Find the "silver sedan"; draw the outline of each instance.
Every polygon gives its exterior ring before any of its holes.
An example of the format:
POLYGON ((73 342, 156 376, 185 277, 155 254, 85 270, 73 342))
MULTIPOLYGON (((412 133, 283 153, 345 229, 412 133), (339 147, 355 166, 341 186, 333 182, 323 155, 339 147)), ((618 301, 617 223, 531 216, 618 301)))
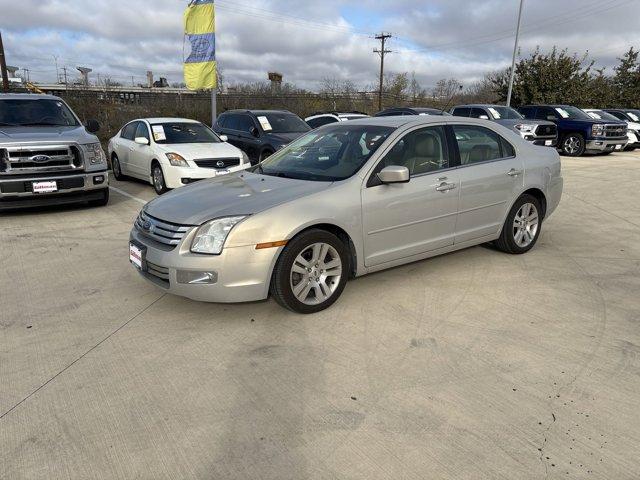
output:
POLYGON ((400 117, 373 118, 329 125, 310 132, 250 170, 192 184, 151 201, 141 211, 130 234, 129 259, 143 277, 171 293, 202 301, 235 302, 262 300, 271 294, 281 305, 296 312, 311 313, 327 308, 337 300, 350 278, 487 242, 506 253, 521 254, 530 250, 538 240, 543 222, 557 208, 563 189, 560 159, 554 149, 535 146, 498 124, 482 120, 453 117, 400 117))

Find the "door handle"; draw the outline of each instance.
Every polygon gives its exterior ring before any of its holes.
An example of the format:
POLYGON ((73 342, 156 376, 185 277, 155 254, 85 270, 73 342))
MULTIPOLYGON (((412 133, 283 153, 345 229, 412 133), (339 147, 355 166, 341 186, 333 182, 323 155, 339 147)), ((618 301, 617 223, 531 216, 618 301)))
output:
POLYGON ((454 183, 450 183, 442 182, 441 184, 436 186, 436 190, 440 192, 446 192, 450 190, 452 190, 456 188, 456 184, 454 183))
POLYGON ((524 172, 521 170, 512 169, 506 174, 512 177, 516 177, 522 174, 524 172))

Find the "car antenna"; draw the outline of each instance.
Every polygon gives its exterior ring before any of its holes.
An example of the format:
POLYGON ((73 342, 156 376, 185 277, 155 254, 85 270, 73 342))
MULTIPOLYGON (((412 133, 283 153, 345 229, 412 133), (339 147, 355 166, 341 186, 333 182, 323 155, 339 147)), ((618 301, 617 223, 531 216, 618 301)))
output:
POLYGON ((457 91, 455 91, 445 105, 445 106, 441 111, 441 113, 444 113, 458 92, 458 91, 462 91, 463 87, 463 85, 459 85, 457 91))

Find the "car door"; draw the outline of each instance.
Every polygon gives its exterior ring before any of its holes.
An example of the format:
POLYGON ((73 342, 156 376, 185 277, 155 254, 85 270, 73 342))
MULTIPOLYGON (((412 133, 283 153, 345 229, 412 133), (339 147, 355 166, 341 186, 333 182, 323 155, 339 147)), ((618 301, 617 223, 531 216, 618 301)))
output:
POLYGON ((130 165, 130 152, 133 146, 135 133, 137 128, 138 121, 133 121, 123 127, 121 131, 120 136, 117 142, 116 153, 118 157, 123 174, 133 175, 133 171, 130 165))
POLYGON ((460 186, 460 200, 456 226, 455 243, 462 243, 498 233, 502 227, 505 216, 513 203, 522 190, 524 174, 524 163, 521 157, 517 155, 513 145, 495 131, 480 125, 452 124, 460 162, 458 170, 460 186))
POLYGON ((458 201, 459 181, 453 158, 452 141, 444 125, 417 128, 405 134, 386 153, 373 170, 364 186, 361 194, 364 244, 364 262, 367 268, 453 245, 458 201), (379 182, 376 174, 388 165, 406 166, 410 173, 410 182, 386 185, 379 182))
POLYGON ((233 113, 225 113, 223 119, 220 120, 219 128, 215 131, 228 137, 228 143, 240 148, 240 141, 237 129, 238 124, 238 120, 239 114, 233 113))
POLYGON ((238 122, 237 126, 238 130, 238 135, 240 146, 238 147, 248 155, 252 162, 257 162, 259 158, 262 145, 261 135, 263 135, 262 131, 251 116, 247 114, 242 114, 238 116, 238 122))
POLYGON ((134 140, 129 152, 129 164, 131 169, 132 175, 145 180, 150 178, 150 168, 152 147, 151 146, 151 139, 148 126, 145 122, 141 121, 138 123, 135 131, 134 140), (135 142, 135 138, 139 137, 146 138, 148 145, 139 144, 135 142))

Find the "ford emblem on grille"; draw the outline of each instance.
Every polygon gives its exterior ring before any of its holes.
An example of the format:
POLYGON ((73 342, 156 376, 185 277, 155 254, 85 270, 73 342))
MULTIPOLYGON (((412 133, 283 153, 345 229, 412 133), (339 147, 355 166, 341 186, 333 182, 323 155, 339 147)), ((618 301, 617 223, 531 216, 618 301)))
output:
POLYGON ((226 164, 222 161, 218 161, 216 164, 217 167, 219 168, 223 168, 225 165, 226 164))
POLYGON ((50 161, 50 157, 46 155, 37 155, 30 157, 30 159, 29 160, 35 163, 44 163, 50 161))
POLYGON ((143 225, 142 223, 142 227, 145 231, 149 231, 149 233, 152 229, 152 224, 151 222, 147 220, 148 221, 144 221, 143 225))

